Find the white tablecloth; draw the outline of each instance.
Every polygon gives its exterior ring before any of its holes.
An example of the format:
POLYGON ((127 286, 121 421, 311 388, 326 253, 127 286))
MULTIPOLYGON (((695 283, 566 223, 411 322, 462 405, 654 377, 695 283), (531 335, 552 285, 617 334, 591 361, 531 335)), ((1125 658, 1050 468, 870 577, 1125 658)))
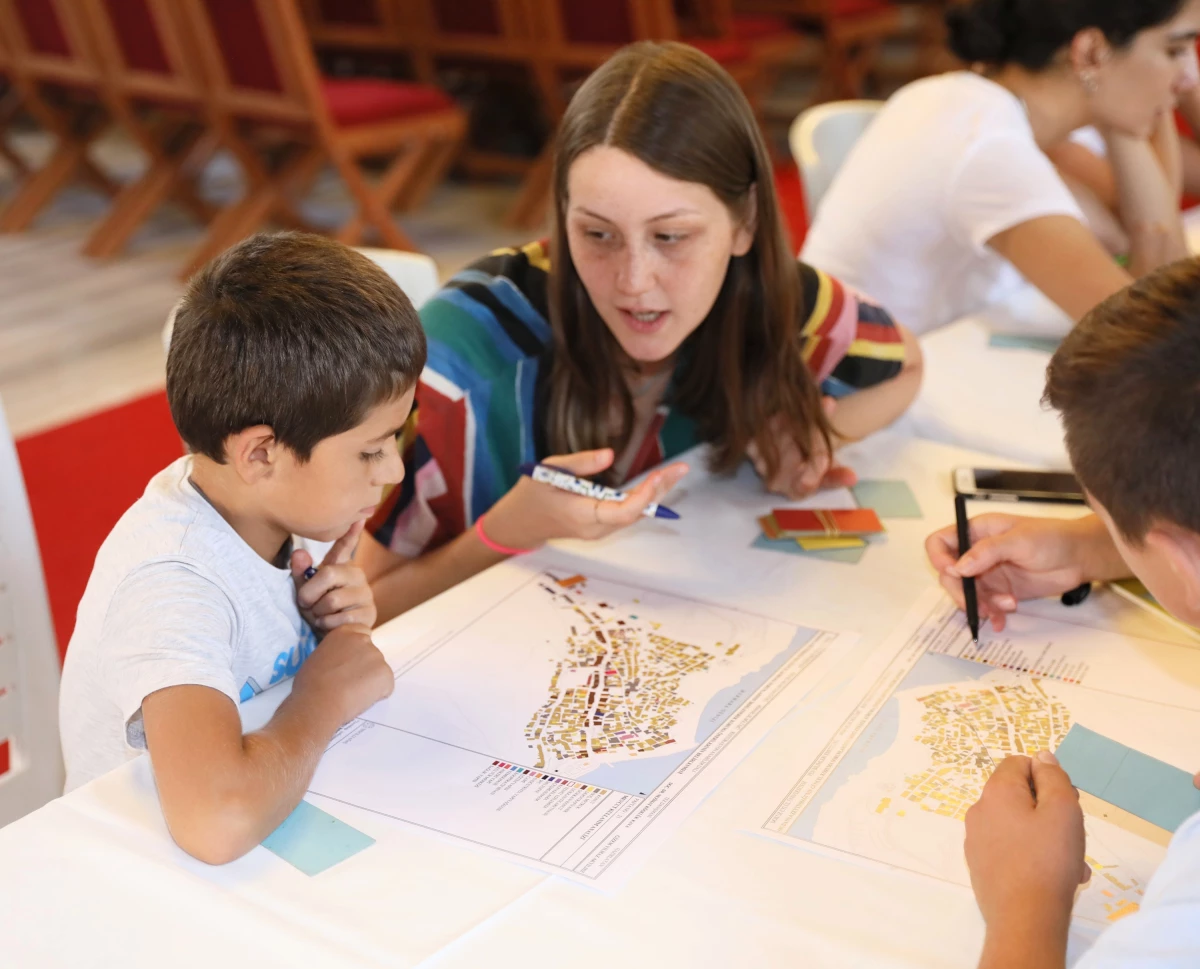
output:
POLYGON ((1002 457, 1006 466, 1016 463, 1047 469, 1070 468, 1057 412, 1042 407, 1041 402, 1050 352, 1040 349, 990 346, 993 326, 987 314, 965 318, 928 334, 920 340, 924 356, 924 378, 918 398, 897 427, 919 437, 957 447, 972 448, 1002 457))
MULTIPOLYGON (((526 967, 554 960, 576 967, 697 966, 813 966, 973 967, 981 940, 982 924, 968 891, 901 872, 881 872, 768 841, 740 830, 763 817, 754 806, 788 780, 772 771, 783 735, 778 730, 747 758, 621 892, 611 897, 318 798, 315 803, 378 839, 378 844, 317 877, 306 877, 261 847, 225 868, 208 868, 173 846, 165 827, 144 757, 0 830, 0 965, 15 969, 185 967, 526 967)), ((858 631, 862 638, 830 678, 838 684, 889 631, 932 580, 921 549, 926 532, 952 518, 950 474, 952 467, 995 459, 897 435, 882 435, 844 455, 864 476, 908 479, 925 511, 925 520, 889 520, 889 537, 854 566, 750 549, 757 516, 773 505, 750 473, 720 481, 696 471, 671 502, 684 517, 671 525, 648 521, 601 544, 568 543, 562 549, 646 578, 656 587, 752 608, 785 620, 858 631)), ((384 650, 432 628, 473 595, 470 581, 381 629, 377 638, 384 650)), ((1097 594, 1081 609, 1110 613, 1137 635, 1171 639, 1170 628, 1108 594, 1097 594)), ((281 693, 272 690, 245 706, 249 724, 267 718, 281 693)), ((1030 608, 1060 612, 1060 604, 1046 601, 1030 608)))
MULTIPOLYGON (((1071 320, 1031 285, 1013 293, 1005 304, 963 319, 925 335, 920 341, 925 357, 924 380, 918 399, 896 428, 928 440, 988 452, 1012 461, 1050 470, 1070 467, 1057 414, 1040 406, 1050 353, 1043 349, 990 346, 992 333, 1061 339, 1071 327, 1071 320)), ((1182 218, 1189 249, 1200 254, 1200 205, 1185 212, 1182 218)))

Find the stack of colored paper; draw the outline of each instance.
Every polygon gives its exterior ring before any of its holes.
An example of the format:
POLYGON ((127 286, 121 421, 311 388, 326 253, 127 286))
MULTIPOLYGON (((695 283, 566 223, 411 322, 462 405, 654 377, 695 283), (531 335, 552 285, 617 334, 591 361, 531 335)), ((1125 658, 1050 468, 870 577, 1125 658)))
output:
POLYGON ((771 540, 794 539, 801 548, 807 551, 860 548, 866 544, 865 536, 882 533, 886 530, 873 509, 836 509, 822 510, 776 509, 758 520, 764 536, 771 540))
POLYGON ((862 480, 847 491, 829 492, 829 504, 837 507, 822 509, 778 509, 758 519, 761 531, 754 541, 752 547, 847 564, 856 564, 865 553, 871 537, 886 532, 879 519, 898 518, 922 519, 922 511, 910 487, 903 480, 862 480), (851 504, 839 504, 843 498, 851 504))

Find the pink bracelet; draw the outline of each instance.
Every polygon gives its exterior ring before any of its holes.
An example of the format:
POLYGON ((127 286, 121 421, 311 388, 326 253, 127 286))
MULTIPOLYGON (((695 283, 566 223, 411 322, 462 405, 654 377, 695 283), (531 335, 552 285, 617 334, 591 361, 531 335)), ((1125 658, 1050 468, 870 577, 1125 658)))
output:
POLYGON ((484 516, 480 516, 475 522, 474 529, 478 537, 483 544, 490 549, 500 554, 511 556, 532 553, 536 549, 518 549, 505 547, 491 540, 485 533, 483 527, 483 520, 484 516))

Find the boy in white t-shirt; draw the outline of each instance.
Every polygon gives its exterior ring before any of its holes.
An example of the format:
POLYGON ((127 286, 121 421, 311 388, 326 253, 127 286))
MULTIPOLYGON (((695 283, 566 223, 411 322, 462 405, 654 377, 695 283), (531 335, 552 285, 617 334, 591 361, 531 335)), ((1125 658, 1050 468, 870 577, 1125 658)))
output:
POLYGON ((394 440, 406 424, 426 354, 424 333, 411 303, 388 276, 363 255, 320 236, 284 234, 253 237, 224 253, 193 279, 178 309, 167 365, 167 392, 174 422, 191 453, 159 473, 102 544, 80 607, 63 670, 60 712, 68 791, 148 749, 166 821, 176 842, 193 856, 216 865, 241 856, 275 828, 299 802, 327 743, 338 728, 393 690, 393 674, 369 635, 377 613, 364 575, 350 560, 359 534, 386 487, 402 481, 403 467, 394 440), (264 728, 243 736, 237 704, 290 675, 296 677, 291 694, 264 728))
MULTIPOLYGON (((1069 334, 1048 367, 1046 400, 1061 412, 1071 461, 1097 515, 1069 522, 990 514, 971 521, 973 548, 960 559, 954 525, 930 536, 926 547, 946 589, 962 605, 961 577, 976 577, 980 611, 999 631, 1020 600, 1058 595, 1086 581, 1105 581, 1136 574, 1165 609, 1186 622, 1200 627, 1200 374, 1200 260, 1185 260, 1154 272, 1097 306, 1069 334)), ((966 855, 976 896, 988 929, 980 969, 1063 969, 1068 927, 1076 887, 1092 873, 1084 858, 1083 816, 1072 783, 1048 751, 1034 758, 1012 757, 1001 763, 966 816, 966 855)), ((1141 909, 1109 928, 1077 964, 1077 969, 1200 967, 1200 814, 1195 814, 1176 830, 1162 865, 1149 883, 1141 909)))

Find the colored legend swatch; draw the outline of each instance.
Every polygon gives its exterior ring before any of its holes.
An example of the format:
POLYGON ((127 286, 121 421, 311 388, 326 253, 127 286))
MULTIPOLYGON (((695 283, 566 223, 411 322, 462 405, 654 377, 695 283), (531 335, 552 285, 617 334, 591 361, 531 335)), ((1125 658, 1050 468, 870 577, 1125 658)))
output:
POLYGON ((982 632, 978 647, 967 637, 945 637, 930 645, 929 651, 980 663, 994 667, 1070 684, 1083 684, 1089 669, 1087 663, 1065 655, 1051 644, 1031 649, 1018 644, 1001 634, 990 639, 982 632))
POLYGON ((610 791, 594 785, 587 785, 575 780, 545 773, 534 769, 497 760, 493 760, 493 766, 508 771, 528 775, 531 779, 545 781, 570 787, 577 790, 605 795, 610 791))

